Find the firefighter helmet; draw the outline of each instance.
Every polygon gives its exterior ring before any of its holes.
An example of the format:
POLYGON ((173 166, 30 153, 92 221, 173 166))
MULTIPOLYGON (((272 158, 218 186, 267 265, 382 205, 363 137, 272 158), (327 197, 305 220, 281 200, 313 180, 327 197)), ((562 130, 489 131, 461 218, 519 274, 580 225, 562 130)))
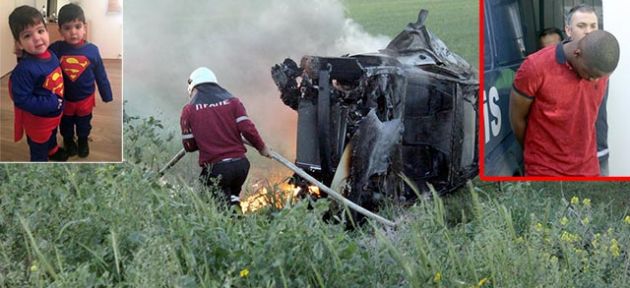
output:
POLYGON ((193 88, 198 85, 204 83, 217 83, 217 79, 215 75, 211 70, 206 67, 200 67, 196 69, 190 74, 188 81, 188 91, 189 95, 191 95, 193 88))

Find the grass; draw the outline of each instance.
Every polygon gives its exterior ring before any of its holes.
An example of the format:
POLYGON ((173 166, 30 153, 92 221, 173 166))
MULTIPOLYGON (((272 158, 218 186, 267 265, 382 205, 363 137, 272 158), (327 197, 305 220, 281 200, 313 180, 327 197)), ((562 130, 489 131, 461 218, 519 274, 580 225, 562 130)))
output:
MULTIPOLYGON (((0 165, 0 287, 624 287, 630 279, 630 216, 628 197, 630 185, 623 183, 544 182, 494 183, 475 181, 451 195, 420 202, 405 210, 389 205, 379 213, 400 223, 396 230, 370 224, 349 232, 344 225, 324 222, 322 218, 331 203, 327 200, 317 201, 311 207, 304 201, 288 209, 266 209, 241 217, 235 217, 213 198, 214 191, 200 187, 187 167, 194 167, 194 160, 178 167, 161 182, 154 173, 179 149, 173 134, 164 133, 159 120, 125 118, 126 163, 94 165, 0 165)), ((350 13, 370 13, 359 11, 379 4, 375 1, 347 1, 350 13)), ((417 12, 411 1, 395 1, 406 4, 409 11, 417 12)), ((423 2, 448 6, 458 1, 423 2)))
MULTIPOLYGON (((379 213, 400 223, 396 230, 370 224, 353 231, 345 231, 345 225, 329 223, 322 220, 331 203, 327 200, 316 201, 311 209, 306 201, 299 203, 289 209, 268 209, 236 218, 214 199, 213 192, 171 173, 161 185, 153 172, 171 155, 165 154, 161 123, 153 119, 127 119, 125 130, 126 143, 133 141, 144 149, 128 151, 125 164, 81 165, 0 165, 0 261, 0 287, 162 287, 516 287, 620 287, 629 280, 630 217, 627 208, 603 196, 588 197, 601 187, 566 183, 502 183, 472 183, 451 196, 420 202, 404 210, 390 205, 379 213)), ((626 194, 630 186, 618 183, 608 193, 626 194)))
POLYGON ((478 68, 479 42, 479 35, 478 31, 479 21, 478 13, 479 9, 479 1, 461 0, 444 1, 436 0, 396 0, 392 1, 372 0, 343 0, 347 16, 363 26, 366 31, 374 35, 382 34, 394 38, 408 23, 416 21, 420 9, 427 9, 429 13, 426 24, 429 30, 442 39, 451 50, 461 56, 473 66, 478 68))

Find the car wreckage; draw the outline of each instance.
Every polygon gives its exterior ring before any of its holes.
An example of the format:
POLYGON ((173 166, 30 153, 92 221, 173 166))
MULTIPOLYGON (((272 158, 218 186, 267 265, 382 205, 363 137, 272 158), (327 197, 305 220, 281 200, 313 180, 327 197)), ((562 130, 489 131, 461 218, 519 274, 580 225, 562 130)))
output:
MULTIPOLYGON (((357 204, 374 211, 385 197, 399 201, 412 201, 418 194, 430 191, 429 184, 440 194, 453 191, 478 174, 478 97, 479 91, 478 72, 459 56, 451 52, 442 41, 424 26, 429 11, 421 10, 417 22, 411 23, 380 52, 335 57, 304 56, 299 64, 289 58, 271 68, 272 79, 280 90, 283 103, 298 112, 296 165, 317 179, 357 204)), ((306 188, 307 184, 299 175, 294 175, 291 183, 306 188)))

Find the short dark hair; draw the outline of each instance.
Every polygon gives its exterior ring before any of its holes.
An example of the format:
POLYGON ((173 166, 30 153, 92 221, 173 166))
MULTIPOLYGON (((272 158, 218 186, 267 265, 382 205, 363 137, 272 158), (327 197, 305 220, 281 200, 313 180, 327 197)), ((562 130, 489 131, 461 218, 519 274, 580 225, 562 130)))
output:
POLYGON ((79 20, 85 24, 86 23, 85 16, 83 10, 80 6, 76 4, 71 3, 63 6, 59 11, 58 19, 58 23, 59 27, 66 23, 71 22, 75 20, 79 20))
POLYGON ((596 11, 595 10, 592 6, 585 4, 579 4, 570 9, 565 18, 565 24, 569 26, 573 15, 577 12, 588 13, 593 13, 597 15, 596 11))
POLYGON ((44 19, 41 13, 35 8, 27 5, 23 5, 14 9, 12 13, 9 16, 9 24, 13 37, 15 41, 19 41, 19 37, 20 33, 30 26, 32 26, 45 23, 44 19))
POLYGON ((585 64, 600 71, 608 74, 614 71, 619 61, 620 49, 619 44, 615 36, 608 32, 603 30, 597 30, 588 34, 580 40, 582 42, 580 46, 583 52, 585 64))
POLYGON ((558 28, 554 27, 551 27, 543 29, 540 33, 539 32, 538 39, 539 39, 545 36, 553 34, 557 34, 559 35, 561 40, 564 40, 564 37, 562 31, 558 28))

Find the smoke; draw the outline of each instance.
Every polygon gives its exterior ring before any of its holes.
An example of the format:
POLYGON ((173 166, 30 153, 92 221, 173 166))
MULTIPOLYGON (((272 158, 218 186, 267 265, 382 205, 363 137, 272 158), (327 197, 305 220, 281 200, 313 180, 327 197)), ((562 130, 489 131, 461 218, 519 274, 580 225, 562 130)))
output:
POLYGON ((163 120, 166 126, 175 130, 179 129, 179 113, 187 101, 186 82, 191 71, 200 66, 206 66, 213 70, 217 76, 219 84, 241 99, 265 141, 273 148, 289 155, 294 155, 297 114, 281 102, 278 91, 270 75, 270 68, 288 57, 298 61, 305 55, 338 56, 349 53, 374 52, 385 47, 390 40, 384 36, 374 37, 365 32, 359 25, 344 16, 344 8, 339 0, 282 0, 260 1, 251 0, 223 1, 143 1, 125 2, 124 27, 124 96, 127 101, 125 108, 129 115, 154 116, 163 120))

